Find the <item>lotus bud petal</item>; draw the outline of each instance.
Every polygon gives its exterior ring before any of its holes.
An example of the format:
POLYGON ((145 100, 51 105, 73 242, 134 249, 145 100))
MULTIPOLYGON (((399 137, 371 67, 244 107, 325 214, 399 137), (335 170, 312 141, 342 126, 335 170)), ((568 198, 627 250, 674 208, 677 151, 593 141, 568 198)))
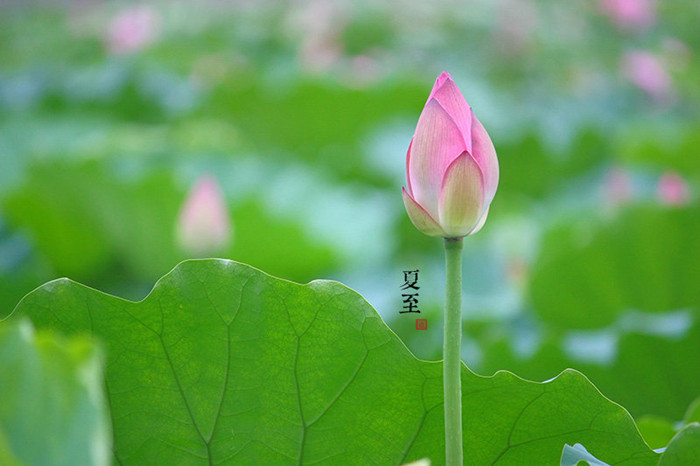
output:
POLYGON ((498 185, 499 169, 495 149, 486 131, 474 114, 449 74, 443 72, 437 79, 419 119, 414 135, 409 146, 406 162, 408 187, 403 189, 403 199, 409 218, 420 231, 428 235, 450 238, 470 235, 480 230, 486 219, 489 207, 493 199, 498 185))
POLYGON ((221 252, 230 244, 232 233, 232 228, 228 210, 223 194, 218 184, 214 178, 205 175, 197 181, 187 196, 179 215, 177 225, 177 240, 181 248, 190 255, 201 257, 221 252))

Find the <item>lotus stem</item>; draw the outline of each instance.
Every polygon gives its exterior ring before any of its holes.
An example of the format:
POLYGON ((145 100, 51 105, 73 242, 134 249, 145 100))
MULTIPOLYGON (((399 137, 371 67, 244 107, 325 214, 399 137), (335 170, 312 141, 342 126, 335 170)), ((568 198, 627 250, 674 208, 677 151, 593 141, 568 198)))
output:
POLYGON ((445 238, 446 264, 446 297, 444 327, 444 346, 443 350, 444 360, 443 378, 444 386, 446 466, 463 466, 463 453, 461 391, 461 325, 462 259, 463 238, 445 238))

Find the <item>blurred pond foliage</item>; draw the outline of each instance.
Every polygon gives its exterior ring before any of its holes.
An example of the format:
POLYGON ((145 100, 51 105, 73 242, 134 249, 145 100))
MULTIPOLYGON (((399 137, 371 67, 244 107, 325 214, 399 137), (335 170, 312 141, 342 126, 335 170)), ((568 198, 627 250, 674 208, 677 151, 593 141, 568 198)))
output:
POLYGON ((700 390, 700 313, 700 219, 697 212, 700 171, 700 35, 698 2, 521 1, 425 3, 311 0, 299 2, 161 2, 130 4, 92 2, 6 2, 0 5, 0 316, 8 315, 23 295, 45 281, 65 276, 128 299, 142 299, 160 276, 191 254, 177 242, 178 215, 191 188, 203 177, 213 177, 224 195, 231 225, 230 239, 216 255, 245 262, 279 277, 301 282, 323 277, 340 280, 364 294, 418 357, 439 358, 441 344, 442 260, 440 241, 422 236, 410 225, 401 201, 406 147, 435 75, 449 69, 496 144, 502 179, 485 229, 465 244, 465 361, 480 374, 506 368, 536 380, 549 379, 568 366, 580 369, 606 394, 638 416, 650 414, 678 421, 700 390), (402 270, 421 269, 421 317, 429 319, 428 331, 416 331, 413 319, 400 314, 402 270))

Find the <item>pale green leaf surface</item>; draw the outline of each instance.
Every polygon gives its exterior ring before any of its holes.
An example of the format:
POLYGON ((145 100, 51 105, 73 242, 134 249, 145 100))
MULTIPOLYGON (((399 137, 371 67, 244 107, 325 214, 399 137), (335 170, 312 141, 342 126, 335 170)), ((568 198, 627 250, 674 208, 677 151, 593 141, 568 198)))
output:
POLYGON ((647 415, 635 420, 643 437, 649 446, 654 449, 661 448, 667 446, 672 438, 676 435, 677 430, 670 421, 662 417, 658 416, 647 415))
POLYGON ((35 334, 29 322, 24 320, 11 323, 0 323, 0 464, 4 465, 73 466, 109 464, 111 442, 106 405, 102 390, 102 359, 92 342, 83 337, 64 339, 43 331, 35 334))
POLYGON ((659 466, 687 466, 700 464, 700 424, 696 423, 691 423, 685 427, 674 437, 661 457, 659 462, 659 466))
POLYGON ((687 409, 684 418, 684 423, 700 422, 700 396, 699 398, 694 399, 687 409))
MULTIPOLYGON (((70 334, 90 331, 107 346, 106 382, 114 426, 116 460, 122 464, 398 464, 429 457, 433 464, 444 463, 441 363, 417 360, 360 295, 337 282, 317 281, 301 285, 271 277, 244 264, 221 260, 185 261, 162 279, 144 301, 136 303, 109 296, 67 280, 53 281, 22 299, 13 316, 29 315, 38 327, 56 329, 70 334)), ((463 368, 465 455, 473 464, 557 464, 564 444, 583 443, 594 456, 610 464, 654 465, 658 457, 644 443, 627 411, 603 397, 583 375, 569 369, 548 383, 530 383, 504 371, 492 377, 480 377, 463 368)))
POLYGON ((7 466, 17 466, 22 465, 17 458, 13 453, 6 438, 1 428, 0 429, 0 464, 7 466))

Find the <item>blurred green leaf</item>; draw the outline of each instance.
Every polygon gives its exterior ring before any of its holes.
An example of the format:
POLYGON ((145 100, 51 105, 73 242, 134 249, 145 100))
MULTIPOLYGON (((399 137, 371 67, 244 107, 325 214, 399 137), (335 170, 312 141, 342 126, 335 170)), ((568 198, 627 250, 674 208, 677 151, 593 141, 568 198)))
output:
POLYGON ((547 337, 528 355, 520 355, 515 351, 512 336, 506 335, 482 339, 483 357, 478 367, 480 373, 489 373, 501 369, 507 369, 534 380, 548 379, 565 368, 570 367, 585 373, 608 397, 624 406, 635 416, 651 414, 672 419, 681 419, 686 408, 700 392, 700 372, 695 358, 689 355, 700 354, 700 319, 694 313, 691 327, 679 336, 650 335, 636 332, 615 336, 615 345, 610 359, 598 361, 583 358, 566 351, 565 344, 566 339, 560 334, 553 334, 547 337))
POLYGON ((266 212, 265 208, 255 199, 247 199, 236 203, 233 208, 233 217, 235 225, 234 243, 229 256, 238 261, 249 263, 272 274, 296 281, 308 281, 337 265, 339 261, 338 253, 320 241, 313 241, 306 233, 300 224, 292 219, 284 219, 276 218, 266 212))
POLYGON ((700 422, 700 396, 691 403, 686 412, 684 418, 684 422, 687 423, 696 422, 700 422))
POLYGON ((66 340, 46 331, 35 333, 27 319, 17 320, 11 323, 0 323, 0 436, 0 462, 4 465, 20 464, 33 465, 109 465, 111 458, 110 446, 111 440, 106 407, 102 392, 102 359, 92 342, 83 337, 74 336, 66 340))
MULTIPOLYGON (((696 398, 690 405, 687 410, 683 421, 674 423, 665 418, 657 416, 643 416, 636 420, 640 432, 649 446, 653 449, 657 449, 668 446, 676 434, 685 427, 698 422, 698 406, 700 406, 700 398, 696 398)), ((700 444, 696 447, 700 448, 700 444)))
MULTIPOLYGON (((9 315, 22 297, 31 291, 52 278, 50 271, 50 267, 31 258, 27 260, 24 258, 19 258, 20 264, 8 264, 11 266, 0 267, 0 320, 9 315)), ((3 259, 5 259, 18 249, 23 249, 15 244, 2 244, 0 241, 0 256, 4 255, 3 259), (8 249, 15 249, 15 251, 8 251, 8 249)))
POLYGON ((10 448, 8 442, 5 438, 2 429, 0 429, 0 463, 7 466, 21 466, 21 464, 10 448))
MULTIPOLYGON (((327 168, 329 173, 343 181, 361 181, 377 185, 386 185, 385 176, 366 164, 362 157, 364 140, 376 125, 409 115, 417 120, 417 114, 424 103, 427 89, 425 83, 400 80, 365 89, 352 89, 339 84, 320 81, 306 80, 277 88, 256 79, 243 85, 218 87, 211 95, 208 113, 226 121, 232 121, 260 152, 283 150, 282 157, 290 152, 303 161, 315 167, 327 168)), ((401 157, 407 148, 408 141, 397 156, 401 157)))
MULTIPOLYGON (((67 280, 55 281, 26 296, 16 309, 14 317, 29 315, 38 327, 69 333, 91 331, 107 344, 107 386, 114 424, 116 458, 123 464, 159 462, 287 464, 401 463, 428 457, 436 464, 444 462, 441 363, 416 360, 360 295, 336 282, 320 281, 299 285, 272 277, 242 264, 220 260, 185 261, 161 280, 145 300, 137 303, 112 297, 67 280)), ((584 443, 594 455, 612 463, 633 459, 639 465, 655 464, 657 456, 646 447, 626 410, 604 398, 582 374, 567 370, 548 383, 530 383, 504 371, 485 379, 463 368, 465 456, 476 464, 523 464, 558 462, 564 443, 584 443)))
POLYGON ((504 141, 496 141, 500 166, 499 197, 506 205, 513 204, 519 211, 528 206, 525 201, 534 201, 559 192, 576 177, 585 174, 600 165, 605 159, 605 152, 609 143, 605 135, 592 129, 582 129, 571 140, 564 151, 555 151, 547 147, 545 139, 537 132, 532 129, 520 137, 504 141))
POLYGON ((49 163, 33 165, 28 180, 22 188, 6 196, 3 203, 9 223, 15 228, 28 232, 36 247, 49 261, 59 275, 71 276, 92 281, 108 273, 114 261, 128 269, 131 276, 150 279, 161 274, 183 257, 176 251, 174 241, 174 227, 181 196, 168 175, 157 175, 137 181, 123 182, 107 174, 107 162, 93 161, 84 163, 49 163))
POLYGON ((700 229, 700 211, 693 205, 685 207, 665 208, 654 206, 628 207, 605 221, 584 217, 553 229, 543 237, 540 255, 533 268, 530 289, 534 310, 544 323, 539 329, 541 340, 524 355, 515 350, 516 335, 510 332, 485 333, 480 338, 483 356, 478 369, 486 373, 505 368, 537 380, 545 379, 568 367, 573 367, 587 374, 604 393, 622 404, 636 416, 651 414, 679 420, 685 408, 700 392, 700 374, 694 359, 685 355, 700 354, 700 326, 697 306, 700 300, 696 279, 699 273, 700 229), (593 347, 575 352, 574 342, 587 339, 593 347), (670 312, 690 308, 689 313, 670 312), (630 313, 632 309, 649 313, 630 313))
POLYGON ((685 427, 674 437, 661 457, 659 461, 659 466, 684 466, 700 464, 700 424, 696 423, 691 423, 685 427))
MULTIPOLYGON (((186 195, 175 184, 168 172, 146 173, 133 180, 126 180, 114 173, 114 161, 108 159, 77 163, 61 162, 35 164, 31 167, 29 180, 19 189, 6 195, 3 204, 8 222, 14 229, 26 233, 38 251, 54 269, 57 275, 75 277, 94 286, 118 287, 130 281, 152 281, 188 255, 176 245, 175 232, 177 216, 186 195)), ((339 260, 332 248, 319 241, 313 241, 298 220, 275 217, 256 198, 240 198, 230 206, 235 238, 231 249, 223 252, 226 256, 248 262, 282 276, 300 281, 307 281, 333 267, 339 260)))
POLYGON ((697 278, 700 274, 700 212, 695 205, 684 208, 665 208, 649 206, 624 209, 619 217, 599 225, 590 219, 555 229, 547 234, 542 242, 542 250, 532 272, 530 292, 535 311, 544 321, 563 328, 580 329, 601 328, 614 322, 621 312, 630 309, 655 312, 697 307, 700 302, 700 289, 697 285, 697 278))
POLYGON ((623 159, 633 162, 656 166, 662 169, 679 171, 697 178, 700 174, 700 161, 696 155, 696 149, 700 143, 700 133, 697 120, 687 122, 678 122, 674 126, 659 127, 655 125, 643 124, 634 126, 625 132, 624 136, 618 139, 618 151, 623 159))
POLYGON ((672 438, 676 435, 677 431, 673 426, 671 422, 664 418, 657 416, 644 416, 635 420, 642 436, 652 449, 656 449, 664 447, 668 445, 672 438))

